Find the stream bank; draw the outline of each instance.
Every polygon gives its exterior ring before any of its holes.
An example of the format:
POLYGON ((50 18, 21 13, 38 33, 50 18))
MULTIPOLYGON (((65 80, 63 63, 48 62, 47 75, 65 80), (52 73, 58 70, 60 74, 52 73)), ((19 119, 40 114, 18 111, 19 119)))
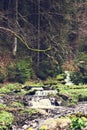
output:
MULTIPOLYGON (((54 124, 53 122, 53 126, 54 126, 57 119, 63 117, 65 118, 67 116, 79 113, 84 116, 87 117, 87 104, 86 102, 82 103, 81 102, 70 106, 69 108, 66 103, 66 106, 65 103, 68 99, 65 98, 65 100, 64 105, 63 103, 63 99, 58 96, 55 96, 59 94, 59 91, 53 90, 52 89, 52 88, 48 90, 48 89, 42 86, 42 87, 29 86, 25 86, 20 89, 18 88, 21 88, 17 86, 13 90, 11 85, 11 91, 9 91, 5 93, 1 93, 0 96, 0 104, 6 105, 2 108, 2 106, 0 109, 3 110, 4 110, 13 114, 14 118, 13 124, 12 124, 11 128, 8 129, 11 130, 28 130, 28 128, 32 128, 35 130, 39 130, 40 127, 46 124, 45 120, 55 120, 54 124), (34 91, 31 91, 32 90, 34 91)), ((64 128, 62 127, 67 127, 67 123, 66 126, 62 126, 66 123, 63 122, 61 125, 61 129, 63 130, 64 128)), ((51 126, 50 124, 49 128, 51 126)), ((68 130, 68 129, 69 128, 65 129, 68 130)), ((6 92, 6 87, 5 90, 6 92)))

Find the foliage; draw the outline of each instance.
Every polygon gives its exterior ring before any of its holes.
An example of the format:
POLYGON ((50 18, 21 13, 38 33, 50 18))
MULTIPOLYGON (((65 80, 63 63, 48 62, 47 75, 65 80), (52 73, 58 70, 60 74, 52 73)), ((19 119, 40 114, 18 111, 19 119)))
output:
POLYGON ((83 83, 83 75, 79 72, 72 72, 70 76, 72 82, 77 85, 80 83, 83 83))
POLYGON ((58 79, 60 81, 65 79, 66 75, 67 74, 64 73, 57 75, 56 79, 57 77, 57 81, 58 79))
POLYGON ((87 97, 87 86, 85 85, 81 85, 79 86, 75 85, 71 87, 67 87, 67 90, 66 87, 59 88, 59 94, 62 95, 60 94, 64 95, 68 95, 66 96, 68 97, 73 100, 69 100, 69 101, 68 105, 75 104, 79 101, 84 100, 82 101, 86 101, 87 97))
MULTIPOLYGON (((83 44, 84 43, 80 44, 78 50, 81 52, 87 52, 87 43, 83 44)), ((86 40, 87 40, 87 39, 86 38, 86 40)))
POLYGON ((71 117, 71 120, 72 122, 70 128, 72 129, 70 130, 75 130, 79 129, 80 130, 85 127, 86 127, 87 123, 87 122, 86 118, 81 116, 81 117, 77 115, 78 116, 74 115, 71 117))
POLYGON ((29 108, 30 109, 25 110, 27 109, 23 110, 20 111, 21 114, 26 113, 28 113, 30 115, 38 113, 39 112, 35 109, 29 108))
POLYGON ((10 106, 15 107, 24 107, 23 103, 14 101, 15 102, 12 102, 10 106))
POLYGON ((32 128, 28 128, 28 130, 34 130, 32 128))
POLYGON ((57 68, 59 67, 57 66, 51 62, 46 60, 44 61, 42 61, 39 66, 38 66, 35 68, 36 74, 38 77, 44 80, 48 77, 51 76, 49 77, 54 77, 59 73, 61 72, 61 68, 57 68))
POLYGON ((1 103, 0 104, 0 108, 6 108, 6 105, 1 103))
POLYGON ((25 86, 29 86, 33 87, 33 86, 37 87, 41 87, 44 86, 43 82, 39 80, 40 81, 36 80, 32 80, 30 81, 26 81, 24 85, 25 86))
POLYGON ((5 130, 3 129, 8 130, 9 130, 12 124, 14 118, 12 114, 8 112, 4 111, 0 111, 0 130, 5 130))
POLYGON ((3 66, 4 65, 0 65, 0 82, 2 82, 6 79, 7 75, 7 71, 6 70, 3 66))
POLYGON ((31 66, 32 62, 31 59, 26 59, 28 60, 20 60, 15 62, 17 63, 9 65, 8 65, 7 69, 8 67, 8 74, 9 80, 15 81, 18 82, 23 83, 28 80, 30 79, 31 75, 31 70, 32 72, 31 66))
POLYGON ((71 79, 73 82, 73 83, 77 84, 81 83, 85 83, 83 84, 87 83, 87 54, 82 52, 83 53, 78 54, 76 58, 75 59, 75 63, 77 64, 79 71, 73 72, 71 75, 71 79))
POLYGON ((14 90, 20 90, 21 89, 20 85, 16 83, 14 84, 8 83, 10 84, 7 84, 3 85, 0 89, 0 93, 8 93, 13 91, 14 90))
POLYGON ((47 130, 47 126, 46 125, 42 125, 44 126, 41 126, 40 130, 47 130))

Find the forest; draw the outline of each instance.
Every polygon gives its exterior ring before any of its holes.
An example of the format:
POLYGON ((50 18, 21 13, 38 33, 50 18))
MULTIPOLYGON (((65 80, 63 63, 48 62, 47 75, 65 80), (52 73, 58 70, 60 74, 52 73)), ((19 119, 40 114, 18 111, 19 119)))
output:
POLYGON ((87 102, 87 40, 87 0, 0 0, 0 130, 87 130, 87 108, 86 110, 87 102))

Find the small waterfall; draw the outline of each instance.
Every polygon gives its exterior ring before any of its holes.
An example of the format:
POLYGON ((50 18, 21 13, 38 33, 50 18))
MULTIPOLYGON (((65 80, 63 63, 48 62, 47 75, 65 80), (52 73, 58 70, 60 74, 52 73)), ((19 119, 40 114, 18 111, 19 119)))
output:
POLYGON ((70 85, 74 85, 73 84, 70 78, 70 72, 69 71, 65 71, 66 76, 65 83, 66 81, 65 85, 72 86, 70 85))
POLYGON ((53 95, 57 94, 57 91, 55 90, 45 90, 41 91, 36 91, 35 95, 38 96, 47 96, 51 94, 53 95))

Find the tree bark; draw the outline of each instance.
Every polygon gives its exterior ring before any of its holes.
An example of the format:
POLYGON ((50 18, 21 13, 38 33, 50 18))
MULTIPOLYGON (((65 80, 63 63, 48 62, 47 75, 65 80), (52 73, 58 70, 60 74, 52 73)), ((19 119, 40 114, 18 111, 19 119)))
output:
MULTIPOLYGON (((15 30, 16 34, 18 31, 17 27, 18 17, 18 0, 16 0, 15 3, 15 11, 14 9, 15 15, 15 20, 14 18, 15 26, 15 30)), ((17 47, 18 41, 17 37, 14 36, 13 51, 13 56, 16 56, 17 51, 17 47)))

